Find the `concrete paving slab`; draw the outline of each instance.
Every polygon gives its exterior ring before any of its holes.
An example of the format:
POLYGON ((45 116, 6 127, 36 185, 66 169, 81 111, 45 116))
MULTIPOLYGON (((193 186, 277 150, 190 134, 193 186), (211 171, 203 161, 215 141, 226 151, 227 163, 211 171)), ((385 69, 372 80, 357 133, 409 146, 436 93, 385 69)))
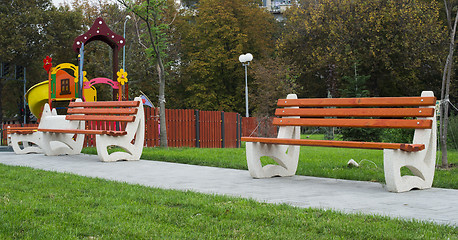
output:
POLYGON ((187 190, 210 194, 220 194, 248 198, 263 202, 279 204, 286 204, 303 208, 316 208, 340 211, 346 213, 354 213, 373 214, 406 219, 413 219, 454 226, 458 226, 458 190, 433 188, 426 190, 420 190, 403 193, 392 193, 387 191, 382 184, 378 183, 300 176, 264 179, 252 179, 247 170, 239 170, 152 161, 143 160, 137 161, 108 163, 100 162, 97 156, 84 154, 69 156, 45 156, 40 154, 17 155, 12 152, 0 152, 0 164, 19 166, 24 166, 51 171, 71 173, 79 175, 166 189, 187 190))

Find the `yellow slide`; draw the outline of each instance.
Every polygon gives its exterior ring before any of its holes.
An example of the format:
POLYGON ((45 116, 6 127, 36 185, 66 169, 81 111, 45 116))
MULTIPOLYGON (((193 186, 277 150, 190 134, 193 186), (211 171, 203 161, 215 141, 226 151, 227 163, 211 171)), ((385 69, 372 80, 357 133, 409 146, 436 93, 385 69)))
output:
POLYGON ((49 94, 48 93, 49 89, 48 88, 48 81, 43 81, 31 87, 27 92, 25 96, 29 106, 29 108, 33 115, 39 119, 40 119, 43 108, 43 107, 48 101, 49 94))
MULTIPOLYGON (((49 92, 48 81, 43 81, 31 87, 27 92, 25 96, 32 114, 39 119, 41 118, 41 114, 43 110, 44 105, 48 102, 49 92)), ((95 101, 96 97, 96 90, 93 86, 89 89, 84 89, 83 91, 85 98, 90 102, 93 98, 95 101)))

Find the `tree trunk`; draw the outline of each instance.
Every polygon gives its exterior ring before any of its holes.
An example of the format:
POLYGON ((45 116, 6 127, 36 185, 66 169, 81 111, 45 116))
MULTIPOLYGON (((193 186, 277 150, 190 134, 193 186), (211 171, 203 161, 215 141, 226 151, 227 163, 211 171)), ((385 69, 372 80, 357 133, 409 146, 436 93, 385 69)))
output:
MULTIPOLYGON (((440 107, 441 111, 440 122, 440 141, 442 157, 442 168, 448 168, 447 142, 448 122, 449 97, 450 84, 453 66, 453 57, 455 45, 455 39, 456 29, 458 21, 458 11, 457 11, 454 24, 450 34, 450 43, 449 52, 444 70, 442 82, 442 86, 441 97, 442 101, 440 107)), ((448 25, 451 26, 451 24, 448 25)))
POLYGON ((167 148, 168 144, 167 143, 167 130, 166 123, 165 94, 165 82, 164 67, 160 55, 158 55, 157 59, 157 63, 156 65, 158 73, 159 81, 159 91, 160 121, 160 143, 161 147, 163 147, 167 148))

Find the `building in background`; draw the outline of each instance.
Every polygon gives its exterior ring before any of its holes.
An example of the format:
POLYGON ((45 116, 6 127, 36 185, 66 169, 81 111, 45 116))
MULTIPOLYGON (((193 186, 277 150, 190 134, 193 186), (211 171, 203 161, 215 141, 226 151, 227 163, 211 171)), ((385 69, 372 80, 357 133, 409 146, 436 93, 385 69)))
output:
MULTIPOLYGON (((283 14, 291 5, 297 1, 295 0, 262 0, 262 5, 260 6, 273 14, 283 14)), ((198 0, 175 0, 178 5, 182 8, 187 8, 187 9, 195 7, 195 6, 198 2, 198 0)))
POLYGON ((263 0, 263 4, 262 6, 272 13, 275 14, 281 14, 294 3, 294 0, 263 0))

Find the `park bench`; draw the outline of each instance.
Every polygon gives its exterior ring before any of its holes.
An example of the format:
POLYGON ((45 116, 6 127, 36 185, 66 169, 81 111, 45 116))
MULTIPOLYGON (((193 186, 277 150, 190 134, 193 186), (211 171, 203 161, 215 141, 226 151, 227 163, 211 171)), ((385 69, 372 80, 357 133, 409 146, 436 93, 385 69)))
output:
MULTIPOLYGON (((142 100, 138 97, 133 101, 82 102, 80 98, 70 103, 67 111, 67 115, 58 115, 55 109, 51 110, 48 104, 45 104, 40 123, 36 131, 40 133, 40 141, 37 145, 41 147, 45 155, 79 154, 83 147, 85 135, 90 134, 95 136, 97 152, 102 161, 135 160, 139 160, 142 153, 145 133, 145 124, 143 106, 142 100), (86 121, 95 121, 103 129, 86 129, 86 121), (123 150, 110 153, 108 151, 113 147, 118 147, 123 150)), ((15 141, 20 141, 20 135, 26 135, 17 131, 15 141)))
POLYGON ((8 126, 7 131, 7 139, 8 145, 10 145, 13 149, 16 154, 40 153, 44 152, 41 147, 41 139, 42 133, 37 131, 37 127, 14 127, 8 126))
POLYGON ((275 176, 291 176, 295 174, 298 162, 300 146, 311 146, 374 149, 383 150, 385 179, 387 190, 394 192, 408 191, 415 188, 422 189, 431 187, 434 175, 436 154, 436 137, 437 131, 435 109, 436 99, 432 91, 423 91, 420 97, 386 97, 382 98, 298 99, 295 94, 288 95, 287 99, 279 99, 275 113, 277 117, 273 121, 273 125, 279 126, 278 138, 248 137, 242 137, 241 141, 246 141, 246 152, 248 168, 252 178, 267 178, 275 176), (387 128, 400 128, 415 129, 413 143, 392 143, 322 140, 300 139, 300 126, 309 127, 387 128), (261 160, 263 156, 270 157, 279 164, 262 166, 261 160), (401 167, 407 167, 414 174, 401 176, 401 167))

